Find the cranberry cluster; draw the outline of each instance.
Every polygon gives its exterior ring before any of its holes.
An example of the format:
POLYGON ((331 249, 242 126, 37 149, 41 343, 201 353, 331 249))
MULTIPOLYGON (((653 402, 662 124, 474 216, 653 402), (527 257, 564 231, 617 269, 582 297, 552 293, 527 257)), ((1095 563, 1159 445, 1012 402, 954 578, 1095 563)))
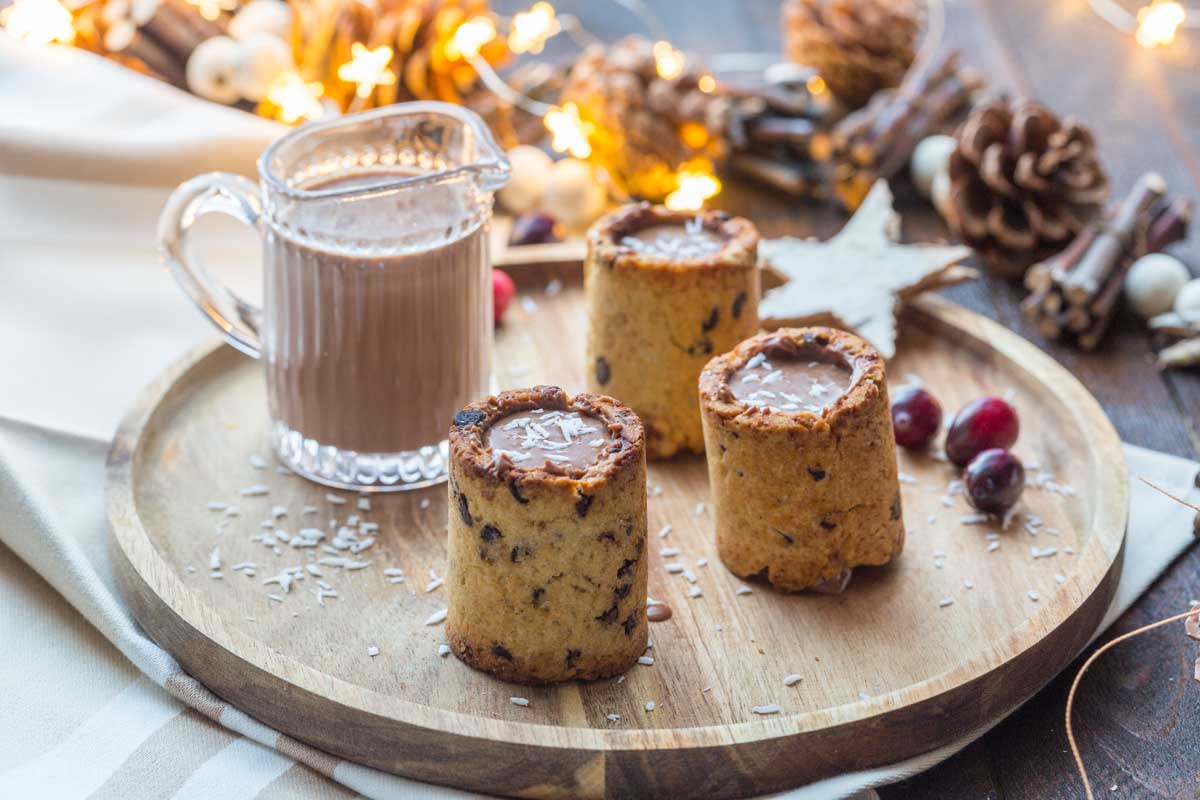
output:
MULTIPOLYGON (((1019 423, 1016 412, 1008 402, 998 397, 985 397, 974 400, 963 407, 953 419, 946 435, 945 452, 950 462, 965 468, 964 481, 969 501, 977 510, 990 513, 1003 513, 1015 505, 1025 486, 1025 473, 1021 461, 1008 450, 1018 439, 1019 423)), ((941 427, 942 410, 935 398, 924 388, 909 385, 896 392, 891 406, 896 443, 912 451, 927 448, 941 427)))

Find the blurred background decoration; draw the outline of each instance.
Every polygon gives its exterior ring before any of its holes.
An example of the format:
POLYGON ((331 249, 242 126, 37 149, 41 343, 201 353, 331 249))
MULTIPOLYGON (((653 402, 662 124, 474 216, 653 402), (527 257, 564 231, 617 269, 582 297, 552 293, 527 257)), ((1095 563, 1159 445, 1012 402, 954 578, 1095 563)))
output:
MULTIPOLYGON (((783 53, 717 53, 703 61, 672 43, 666 27, 642 0, 607 0, 640 34, 605 43, 585 29, 578 17, 544 0, 501 14, 489 0, 0 0, 0 22, 6 34, 34 45, 79 47, 208 100, 292 125, 411 100, 436 100, 463 105, 479 112, 514 159, 514 185, 499 198, 510 214, 541 213, 547 217, 519 227, 515 244, 541 243, 582 230, 611 203, 640 197, 681 209, 696 209, 721 192, 723 175, 735 175, 793 196, 832 201, 852 212, 876 179, 891 178, 912 166, 916 185, 951 220, 971 219, 946 172, 954 143, 947 136, 986 95, 984 80, 951 52, 939 52, 943 0, 781 0, 779 14, 783 53)), ((1172 0, 1155 0, 1128 7, 1117 0, 1088 0, 1092 10, 1148 48, 1166 45, 1186 28, 1200 23, 1200 13, 1172 0)), ((1020 258, 1013 277, 1031 260, 1020 258)))

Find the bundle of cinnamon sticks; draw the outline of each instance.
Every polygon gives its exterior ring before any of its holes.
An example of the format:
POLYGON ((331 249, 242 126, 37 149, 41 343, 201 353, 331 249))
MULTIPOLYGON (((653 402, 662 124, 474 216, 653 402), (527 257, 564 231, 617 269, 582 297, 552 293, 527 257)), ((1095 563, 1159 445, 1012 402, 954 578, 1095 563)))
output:
POLYGON ((87 5, 79 15, 93 22, 97 36, 84 41, 85 46, 128 66, 182 88, 186 88, 186 62, 192 51, 204 40, 224 33, 223 22, 205 19, 196 8, 183 0, 103 0, 87 5))
POLYGON ((1117 208, 1085 226, 1070 244, 1056 255, 1031 267, 1025 277, 1025 285, 1030 293, 1021 303, 1022 311, 1048 340, 1071 336, 1084 350, 1094 349, 1104 337, 1119 305, 1126 273, 1135 260, 1145 254, 1158 251, 1186 237, 1193 212, 1193 203, 1187 198, 1168 196, 1166 181, 1157 173, 1145 173, 1117 208))
POLYGON ((970 106, 984 85, 982 77, 972 69, 960 65, 958 51, 950 51, 925 62, 913 70, 896 89, 877 92, 865 107, 846 116, 832 129, 828 158, 831 163, 831 178, 834 193, 846 208, 853 210, 859 205, 877 179, 893 177, 906 167, 918 143, 926 137, 950 128, 956 116, 970 106))

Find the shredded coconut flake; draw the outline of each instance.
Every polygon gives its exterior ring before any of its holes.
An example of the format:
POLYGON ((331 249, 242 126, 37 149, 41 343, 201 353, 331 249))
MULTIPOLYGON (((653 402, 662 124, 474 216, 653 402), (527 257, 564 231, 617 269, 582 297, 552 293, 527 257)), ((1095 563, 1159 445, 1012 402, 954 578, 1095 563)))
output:
POLYGON ((528 707, 530 703, 529 699, 524 697, 510 697, 510 702, 514 705, 522 707, 528 707))
POLYGON ((762 705, 752 707, 752 712, 759 715, 769 715, 779 713, 781 708, 778 704, 774 703, 762 705))
POLYGON ((429 626, 440 624, 446 619, 448 611, 447 609, 443 608, 432 614, 424 623, 424 625, 429 626))
POLYGON ((369 657, 373 657, 377 656, 380 652, 379 648, 375 646, 369 646, 367 649, 367 653, 369 657))
POLYGON ((783 679, 783 684, 788 687, 794 686, 804 680, 800 674, 790 674, 783 679))

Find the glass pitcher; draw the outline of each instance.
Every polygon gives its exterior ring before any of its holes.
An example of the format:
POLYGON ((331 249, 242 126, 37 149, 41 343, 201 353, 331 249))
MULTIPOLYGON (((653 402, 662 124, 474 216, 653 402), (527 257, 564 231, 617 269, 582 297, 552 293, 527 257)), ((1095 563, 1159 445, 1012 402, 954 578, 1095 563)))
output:
POLYGON ((480 117, 462 107, 432 101, 398 105, 301 127, 272 144, 259 159, 259 186, 234 174, 213 173, 192 178, 174 191, 159 220, 159 239, 164 258, 180 285, 234 347, 264 362, 274 451, 283 465, 321 484, 362 491, 416 488, 446 479, 447 433, 455 410, 489 393, 493 316, 488 232, 493 193, 508 180, 509 164, 480 117), (187 231, 200 214, 227 213, 259 231, 263 242, 263 307, 255 307, 215 280, 186 251, 187 231))

